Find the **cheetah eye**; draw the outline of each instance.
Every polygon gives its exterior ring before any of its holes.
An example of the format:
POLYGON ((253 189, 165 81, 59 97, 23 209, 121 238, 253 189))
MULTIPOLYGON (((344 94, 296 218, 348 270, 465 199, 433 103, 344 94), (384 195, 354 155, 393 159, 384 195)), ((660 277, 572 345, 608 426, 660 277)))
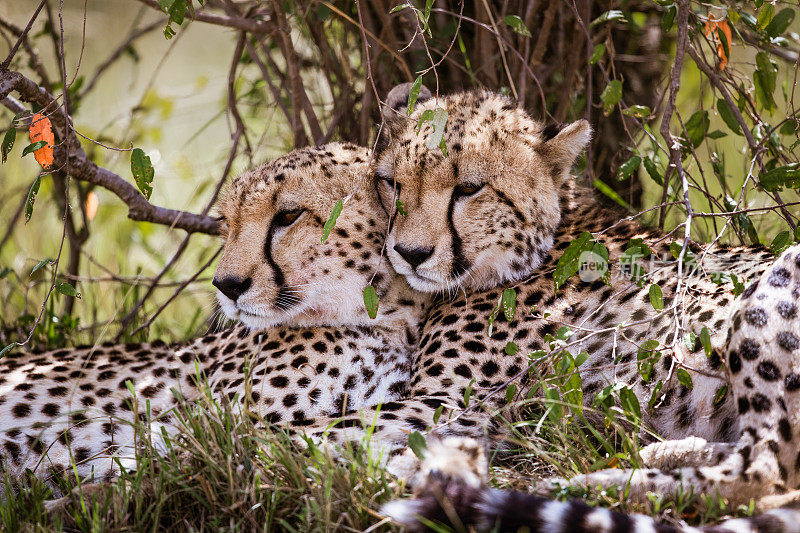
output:
POLYGON ((278 227, 284 227, 292 225, 300 216, 306 209, 299 208, 298 209, 288 210, 279 212, 273 219, 273 224, 278 227))
POLYGON ((465 197, 473 195, 483 189, 484 184, 460 184, 455 187, 454 190, 455 195, 459 197, 465 197))
POLYGON ((390 190, 395 190, 399 196, 401 189, 401 184, 395 180, 393 176, 386 177, 382 176, 379 176, 381 183, 390 190))

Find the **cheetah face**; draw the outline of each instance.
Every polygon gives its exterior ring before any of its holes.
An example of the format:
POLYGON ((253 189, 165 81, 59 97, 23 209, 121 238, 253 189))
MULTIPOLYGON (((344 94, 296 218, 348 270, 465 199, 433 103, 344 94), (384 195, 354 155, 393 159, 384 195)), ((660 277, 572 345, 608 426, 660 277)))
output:
POLYGON ((362 304, 362 291, 376 270, 382 268, 372 284, 378 284, 387 277, 388 267, 379 265, 379 253, 387 219, 372 191, 364 191, 364 186, 350 198, 325 245, 321 241, 323 226, 336 202, 354 192, 367 174, 368 150, 352 145, 335 143, 318 147, 297 150, 242 175, 231 184, 220 204, 219 212, 224 223, 224 248, 213 279, 221 308, 228 317, 239 320, 250 328, 263 329, 278 324, 302 326, 352 324, 368 320, 362 304))
POLYGON ((404 109, 408 92, 408 85, 395 88, 387 99, 386 122, 376 155, 373 170, 382 205, 393 218, 387 241, 387 255, 396 271, 405 277, 413 288, 428 292, 454 292, 460 287, 482 289, 527 276, 536 268, 552 245, 554 232, 560 221, 559 190, 576 157, 590 139, 590 126, 583 120, 564 126, 543 127, 507 98, 488 92, 461 93, 432 99, 423 91, 411 115, 407 116, 404 109), (425 145, 434 128, 430 121, 417 128, 423 112, 444 108, 448 115, 444 137, 446 153, 438 146, 431 148, 425 145), (406 214, 398 213, 398 199, 406 214))

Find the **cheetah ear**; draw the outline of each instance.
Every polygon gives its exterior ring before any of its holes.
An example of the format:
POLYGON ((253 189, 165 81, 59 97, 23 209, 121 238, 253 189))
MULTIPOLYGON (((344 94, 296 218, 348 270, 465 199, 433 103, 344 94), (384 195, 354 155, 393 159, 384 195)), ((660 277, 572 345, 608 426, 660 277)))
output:
POLYGON ((541 131, 542 139, 539 150, 545 158, 549 159, 565 170, 569 169, 583 149, 587 146, 591 139, 592 129, 589 123, 582 119, 569 124, 550 124, 541 131))
MULTIPOLYGON (((405 114, 411 90, 413 83, 403 83, 394 87, 387 95, 382 111, 384 119, 390 121, 401 115, 405 114)), ((419 92, 415 105, 430 99, 432 95, 430 91, 426 86, 422 85, 419 92)))

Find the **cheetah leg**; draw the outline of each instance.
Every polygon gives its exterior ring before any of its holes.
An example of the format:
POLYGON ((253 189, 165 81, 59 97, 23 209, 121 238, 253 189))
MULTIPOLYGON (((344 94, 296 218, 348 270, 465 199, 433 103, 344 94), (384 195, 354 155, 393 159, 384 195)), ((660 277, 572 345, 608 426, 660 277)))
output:
POLYGON ((692 436, 684 439, 663 441, 651 444, 641 449, 639 453, 644 467, 662 470, 669 470, 679 467, 696 466, 710 466, 717 465, 735 450, 736 444, 724 442, 708 442, 704 439, 692 436))
POLYGON ((412 396, 408 399, 386 403, 376 408, 368 408, 336 418, 319 418, 309 425, 290 429, 300 431, 335 454, 337 447, 355 443, 368 443, 371 455, 387 462, 387 470, 393 475, 408 480, 413 484, 419 477, 420 463, 416 456, 408 450, 408 440, 411 433, 417 431, 427 436, 442 438, 450 436, 469 437, 482 440, 495 430, 489 414, 478 410, 466 412, 446 408, 457 405, 457 401, 435 396, 412 396), (434 418, 440 405, 445 405, 435 424, 434 418))
MULTIPOLYGON (((647 492, 673 493, 682 488, 696 493, 719 494, 732 505, 745 504, 752 500, 768 501, 767 497, 784 495, 797 488, 800 481, 800 455, 797 442, 800 438, 800 315, 797 302, 800 298, 800 245, 788 250, 766 270, 760 279, 746 290, 735 304, 730 338, 725 351, 729 381, 739 413, 739 426, 744 429, 740 439, 717 464, 710 466, 681 466, 673 469, 605 470, 571 478, 569 484, 587 487, 609 487, 613 485, 629 490, 630 497, 643 500, 647 492)), ((563 480, 550 480, 536 489, 546 489, 563 484, 563 480)))

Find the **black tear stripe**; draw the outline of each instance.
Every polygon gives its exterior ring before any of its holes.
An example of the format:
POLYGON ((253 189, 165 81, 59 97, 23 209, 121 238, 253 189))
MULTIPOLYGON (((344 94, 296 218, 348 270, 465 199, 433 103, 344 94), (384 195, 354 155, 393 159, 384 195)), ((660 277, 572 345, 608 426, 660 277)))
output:
POLYGON ((471 265, 467 259, 463 256, 463 244, 461 239, 456 230, 453 219, 454 206, 457 196, 454 189, 451 195, 447 213, 448 226, 451 237, 452 247, 452 254, 451 277, 455 279, 465 273, 471 265))
POLYGON ((272 269, 274 273, 274 279, 275 283, 278 288, 278 293, 275 302, 275 306, 282 310, 287 311, 294 305, 292 295, 285 285, 285 277, 282 271, 275 261, 272 255, 271 248, 275 230, 274 219, 270 223, 266 240, 264 247, 264 252, 265 258, 268 264, 272 269))

